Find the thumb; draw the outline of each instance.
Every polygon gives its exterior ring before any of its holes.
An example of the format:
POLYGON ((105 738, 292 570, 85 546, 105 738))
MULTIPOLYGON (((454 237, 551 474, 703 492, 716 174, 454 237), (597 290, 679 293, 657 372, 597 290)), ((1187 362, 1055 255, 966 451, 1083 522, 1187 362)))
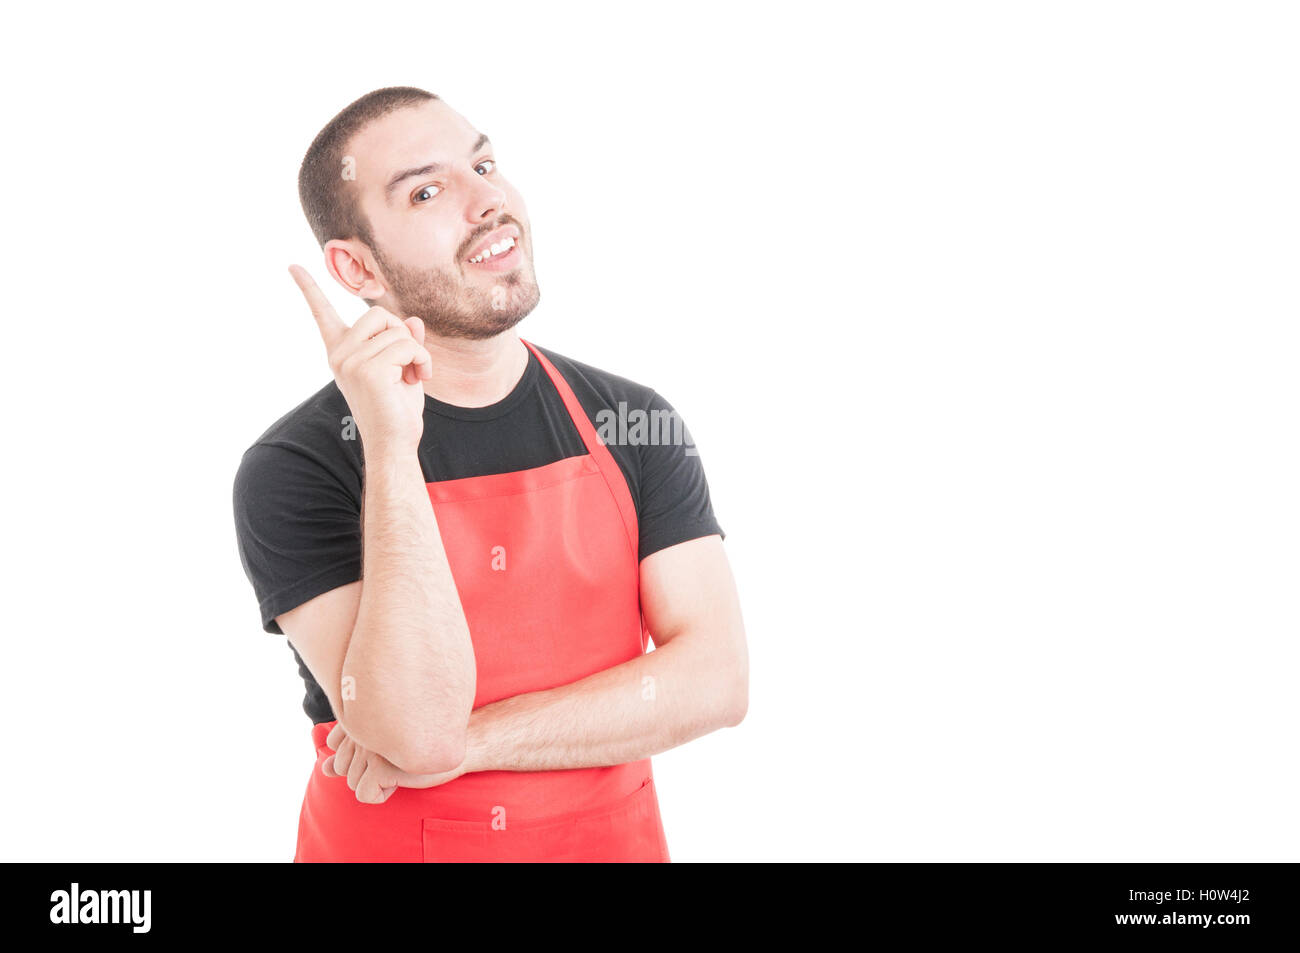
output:
POLYGON ((425 337, 426 327, 422 319, 418 317, 408 317, 405 321, 405 323, 415 339, 417 343, 423 345, 425 337))
MULTIPOLYGON (((425 330, 423 322, 417 317, 409 317, 403 320, 404 325, 412 335, 418 344, 422 344, 425 330)), ((403 370, 403 381, 409 385, 419 384, 420 378, 418 367, 407 365, 403 370)))
MULTIPOLYGON (((431 366, 427 360, 418 364, 408 365, 404 370, 403 378, 407 383, 416 384, 423 380, 431 380, 433 376, 431 366)), ((417 344, 423 347, 426 334, 426 326, 421 318, 413 316, 405 319, 404 323, 414 338, 417 344)))

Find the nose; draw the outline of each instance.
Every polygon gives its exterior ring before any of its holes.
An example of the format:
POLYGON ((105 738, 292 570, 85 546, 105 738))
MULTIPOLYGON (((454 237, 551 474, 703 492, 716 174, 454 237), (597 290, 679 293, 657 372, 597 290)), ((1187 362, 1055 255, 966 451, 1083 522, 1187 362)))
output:
POLYGON ((505 211, 507 202, 506 194, 504 190, 476 173, 472 173, 477 185, 471 192, 470 202, 467 211, 470 223, 477 224, 490 220, 505 211))

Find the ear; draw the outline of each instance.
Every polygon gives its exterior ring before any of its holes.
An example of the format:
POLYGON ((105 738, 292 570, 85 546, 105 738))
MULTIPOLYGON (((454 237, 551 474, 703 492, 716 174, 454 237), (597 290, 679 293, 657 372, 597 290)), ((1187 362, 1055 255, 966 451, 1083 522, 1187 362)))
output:
POLYGON ((366 264, 369 256, 365 245, 355 240, 334 240, 327 241, 324 247, 325 265, 332 277, 351 294, 368 300, 382 299, 386 292, 376 268, 373 272, 366 264))

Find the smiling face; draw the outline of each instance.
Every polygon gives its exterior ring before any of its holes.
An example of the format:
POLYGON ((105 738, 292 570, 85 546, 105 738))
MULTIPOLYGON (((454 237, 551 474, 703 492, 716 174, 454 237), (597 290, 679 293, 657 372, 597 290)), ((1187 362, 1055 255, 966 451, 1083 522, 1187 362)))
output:
POLYGON ((441 100, 398 109, 360 129, 347 146, 360 211, 369 222, 373 243, 370 247, 357 239, 329 241, 325 246, 326 258, 339 280, 364 298, 386 307, 400 317, 420 316, 431 333, 449 338, 488 339, 514 326, 535 307, 540 295, 533 270, 531 234, 523 198, 498 170, 490 141, 441 100))

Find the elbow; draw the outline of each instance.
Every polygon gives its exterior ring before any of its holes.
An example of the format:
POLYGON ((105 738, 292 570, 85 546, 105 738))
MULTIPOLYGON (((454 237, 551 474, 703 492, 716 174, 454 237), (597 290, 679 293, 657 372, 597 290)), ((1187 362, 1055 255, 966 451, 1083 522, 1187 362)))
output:
POLYGON ((725 690, 722 720, 725 727, 735 727, 743 721, 747 713, 748 703, 748 684, 747 679, 731 685, 725 690))
POLYGON ((708 686, 711 690, 708 695, 711 700, 711 715, 714 720, 714 729, 721 727, 735 727, 745 719, 748 707, 749 669, 747 655, 741 654, 711 660, 701 668, 710 673, 708 686))
POLYGON ((392 718, 372 720, 350 719, 344 728, 357 744, 382 756, 400 770, 415 775, 438 774, 458 768, 465 758, 466 748, 467 723, 460 724, 458 729, 448 725, 432 731, 416 731, 392 718))
POLYGON ((451 771, 460 767, 466 755, 466 729, 462 726, 459 731, 448 730, 435 734, 423 734, 399 739, 391 755, 384 755, 400 770, 416 775, 432 775, 451 771))
POLYGON ((723 718, 723 725, 726 727, 734 727, 739 725, 743 721, 747 711, 747 696, 741 696, 739 700, 734 701, 726 708, 723 718))

